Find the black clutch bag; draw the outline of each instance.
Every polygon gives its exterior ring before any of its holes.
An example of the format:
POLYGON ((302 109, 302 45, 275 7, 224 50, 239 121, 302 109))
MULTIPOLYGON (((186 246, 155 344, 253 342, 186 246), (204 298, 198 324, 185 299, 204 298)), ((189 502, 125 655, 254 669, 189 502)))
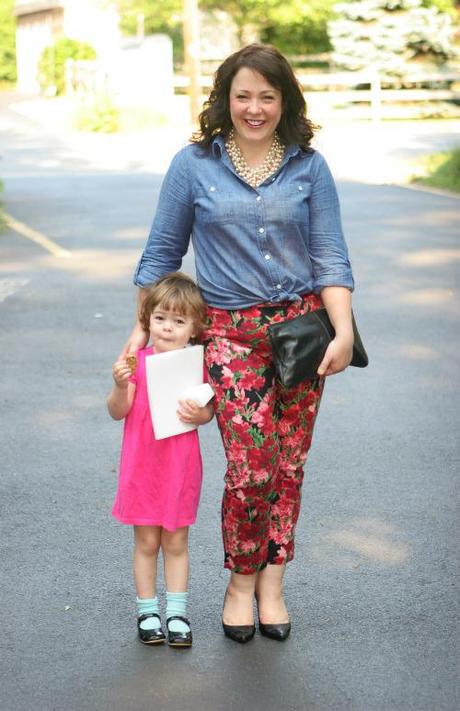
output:
MULTIPOLYGON (((335 336, 335 332, 325 308, 320 308, 287 321, 269 325, 268 331, 271 342, 274 362, 280 382, 286 387, 292 387, 305 380, 313 380, 318 378, 317 370, 323 358, 328 345, 335 336)), ((350 365, 358 367, 366 367, 368 363, 368 357, 360 337, 353 314, 352 319, 354 335, 353 356, 350 365)))

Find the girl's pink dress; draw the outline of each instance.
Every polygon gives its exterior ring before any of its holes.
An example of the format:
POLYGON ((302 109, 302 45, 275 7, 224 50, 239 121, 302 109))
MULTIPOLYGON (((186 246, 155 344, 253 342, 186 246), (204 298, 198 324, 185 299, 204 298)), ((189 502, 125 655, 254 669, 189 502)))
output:
POLYGON ((146 382, 145 357, 153 353, 153 347, 138 351, 137 369, 131 379, 137 385, 133 405, 125 420, 120 465, 118 488, 112 512, 115 517, 124 524, 161 526, 171 531, 195 522, 200 496, 202 477, 202 464, 197 430, 159 440, 155 440, 150 414, 146 382))

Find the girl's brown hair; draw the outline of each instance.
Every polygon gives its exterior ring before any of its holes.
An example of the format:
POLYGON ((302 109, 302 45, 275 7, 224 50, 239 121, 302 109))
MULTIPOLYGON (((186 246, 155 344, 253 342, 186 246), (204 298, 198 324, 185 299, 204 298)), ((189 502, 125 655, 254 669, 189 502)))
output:
POLYGON ((255 43, 245 47, 231 55, 220 65, 215 74, 212 90, 202 112, 199 116, 200 130, 193 134, 191 141, 205 148, 209 147, 214 137, 220 133, 226 139, 232 127, 229 105, 230 88, 234 77, 241 68, 246 67, 261 74, 272 86, 282 93, 282 114, 277 129, 281 142, 286 145, 299 144, 304 150, 308 150, 314 131, 317 127, 306 116, 307 108, 301 87, 288 61, 274 46, 255 43))
POLYGON ((199 336, 205 325, 206 311, 206 306, 198 286, 189 276, 181 272, 173 272, 162 277, 150 287, 140 309, 139 318, 144 330, 148 332, 150 328, 150 317, 155 308, 160 306, 167 311, 173 311, 193 319, 195 328, 195 338, 199 336))

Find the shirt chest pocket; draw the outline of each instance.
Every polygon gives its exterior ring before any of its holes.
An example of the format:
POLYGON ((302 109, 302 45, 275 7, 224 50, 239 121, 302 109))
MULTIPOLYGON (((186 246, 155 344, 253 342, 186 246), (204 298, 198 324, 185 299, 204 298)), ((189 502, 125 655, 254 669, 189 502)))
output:
POLYGON ((309 207, 308 202, 311 191, 311 184, 307 182, 295 183, 279 188, 274 186, 273 192, 268 195, 265 201, 265 209, 267 221, 273 223, 285 223, 308 224, 309 216, 309 207))
POLYGON ((215 224, 219 225, 230 224, 237 224, 247 220, 250 216, 250 206, 248 202, 244 200, 236 198, 230 193, 225 193, 210 189, 208 193, 198 196, 195 203, 195 212, 196 218, 206 224, 215 224))

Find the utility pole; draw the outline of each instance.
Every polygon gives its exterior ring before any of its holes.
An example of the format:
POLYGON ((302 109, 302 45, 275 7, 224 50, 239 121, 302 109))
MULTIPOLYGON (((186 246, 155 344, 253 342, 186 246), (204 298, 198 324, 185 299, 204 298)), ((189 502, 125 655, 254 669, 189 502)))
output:
POLYGON ((196 121, 201 108, 200 101, 201 94, 200 77, 201 73, 200 62, 200 49, 198 0, 183 0, 183 10, 184 16, 183 25, 184 47, 185 60, 187 76, 189 81, 188 88, 188 92, 190 99, 190 118, 193 125, 196 121))
POLYGON ((144 24, 145 22, 145 17, 143 13, 138 13, 137 16, 137 40, 139 44, 142 44, 145 38, 145 28, 144 24))

